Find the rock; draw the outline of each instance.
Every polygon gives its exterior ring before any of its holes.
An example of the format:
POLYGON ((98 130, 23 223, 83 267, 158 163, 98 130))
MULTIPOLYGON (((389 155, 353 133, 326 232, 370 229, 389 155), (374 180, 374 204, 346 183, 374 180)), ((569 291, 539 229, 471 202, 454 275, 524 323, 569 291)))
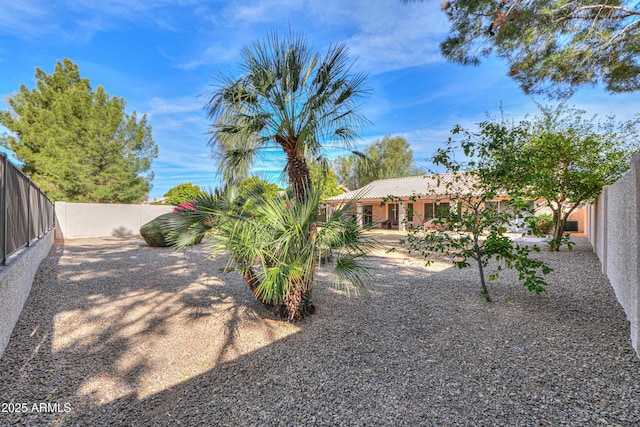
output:
POLYGON ((140 229, 140 233, 148 245, 152 247, 167 247, 171 245, 166 241, 166 233, 162 229, 162 225, 165 219, 170 216, 175 215, 174 213, 168 213, 159 216, 147 223, 143 225, 140 229))

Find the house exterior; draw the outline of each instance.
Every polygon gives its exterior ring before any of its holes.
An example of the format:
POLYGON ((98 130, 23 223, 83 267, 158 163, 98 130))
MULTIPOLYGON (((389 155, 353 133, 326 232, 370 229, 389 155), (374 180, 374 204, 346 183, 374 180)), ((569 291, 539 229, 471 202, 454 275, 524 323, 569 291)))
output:
MULTIPOLYGON (((441 217, 451 209, 460 209, 458 201, 450 199, 450 194, 461 193, 468 193, 472 185, 469 179, 460 179, 460 175, 452 173, 433 175, 423 175, 398 178, 384 179, 371 182, 360 189, 351 191, 324 200, 327 213, 348 201, 355 200, 357 221, 362 226, 371 224, 375 227, 404 230, 406 224, 417 226, 423 224, 428 227, 433 219, 441 217)), ((494 205, 500 211, 507 209, 508 196, 500 195, 485 203, 494 205)), ((522 221, 517 221, 510 225, 510 230, 515 232, 524 231, 522 221)), ((531 208, 536 209, 536 213, 546 213, 545 209, 531 201, 531 208)), ((581 220, 577 231, 584 231, 584 220, 581 220)), ((582 210, 578 210, 572 217, 583 217, 582 210)))

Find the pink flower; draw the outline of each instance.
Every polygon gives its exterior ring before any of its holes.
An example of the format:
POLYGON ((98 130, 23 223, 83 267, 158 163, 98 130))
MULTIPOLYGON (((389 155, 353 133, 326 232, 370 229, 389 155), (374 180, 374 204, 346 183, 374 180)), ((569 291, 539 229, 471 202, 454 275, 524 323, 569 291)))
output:
POLYGON ((187 210, 194 211, 196 210, 195 206, 197 202, 196 200, 189 202, 183 202, 179 204, 174 208, 173 213, 181 212, 187 210))

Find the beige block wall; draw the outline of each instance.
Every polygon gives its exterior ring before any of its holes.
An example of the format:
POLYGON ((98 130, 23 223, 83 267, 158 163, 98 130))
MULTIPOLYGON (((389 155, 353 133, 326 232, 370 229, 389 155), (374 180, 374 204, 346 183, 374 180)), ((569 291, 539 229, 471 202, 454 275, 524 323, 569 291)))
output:
POLYGON ((113 236, 120 237, 139 235, 140 227, 158 216, 172 211, 174 206, 134 204, 110 204, 55 202, 56 218, 56 240, 96 237, 109 237, 113 236))
POLYGON ((8 344, 10 337, 24 305, 29 295, 32 284, 41 262, 48 254, 53 244, 55 233, 51 230, 41 238, 7 259, 7 264, 0 271, 0 318, 0 358, 8 344))
POLYGON ((587 236, 602 264, 602 270, 609 279, 618 301, 625 311, 630 324, 630 332, 632 344, 637 353, 640 354, 640 155, 636 154, 633 158, 629 172, 614 184, 604 187, 602 192, 588 211, 590 223, 587 228, 587 236))

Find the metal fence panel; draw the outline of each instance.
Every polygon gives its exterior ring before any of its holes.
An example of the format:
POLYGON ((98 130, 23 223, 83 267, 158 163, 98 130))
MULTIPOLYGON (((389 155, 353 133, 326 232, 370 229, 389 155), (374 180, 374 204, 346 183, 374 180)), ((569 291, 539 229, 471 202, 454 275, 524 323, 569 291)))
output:
MULTIPOLYGON (((29 215, 28 234, 29 241, 36 239, 40 236, 40 226, 41 220, 40 215, 29 215)), ((37 188, 31 185, 28 191, 28 195, 29 207, 32 212, 41 212, 41 208, 39 202, 37 188)))
POLYGON ((0 265, 4 265, 8 257, 17 250, 28 245, 34 240, 42 236, 54 226, 54 205, 30 179, 8 161, 6 154, 0 152, 0 265))
POLYGON ((0 154, 0 262, 0 266, 4 264, 7 254, 5 241, 6 243, 6 186, 7 164, 8 161, 6 155, 0 154))

